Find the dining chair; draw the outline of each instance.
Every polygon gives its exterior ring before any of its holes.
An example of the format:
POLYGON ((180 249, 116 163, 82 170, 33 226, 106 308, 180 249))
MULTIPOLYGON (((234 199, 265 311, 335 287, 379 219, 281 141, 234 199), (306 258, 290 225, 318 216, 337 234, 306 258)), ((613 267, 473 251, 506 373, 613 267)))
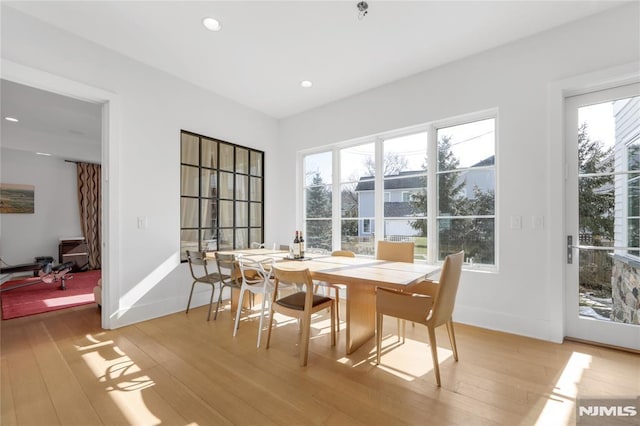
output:
POLYGON ((415 244, 412 242, 404 242, 384 241, 382 240, 377 242, 376 259, 379 260, 383 260, 397 262, 401 262, 414 263, 414 256, 415 244))
POLYGON ((264 316, 267 309, 267 304, 274 289, 270 275, 273 266, 269 266, 266 270, 264 263, 248 258, 242 256, 238 256, 238 266, 240 270, 242 278, 242 283, 240 289, 240 293, 234 328, 233 336, 236 336, 240 321, 240 315, 242 310, 244 295, 247 291, 254 295, 258 294, 262 296, 262 303, 257 341, 257 347, 260 347, 264 316))
POLYGON ((458 361, 458 354, 453 325, 452 316, 464 258, 464 250, 455 254, 448 255, 445 259, 439 281, 432 281, 426 280, 410 286, 404 291, 395 290, 378 287, 376 293, 376 364, 379 365, 382 347, 383 316, 387 315, 425 325, 428 330, 435 375, 437 386, 441 386, 435 331, 436 327, 445 324, 447 329, 455 361, 458 361))
POLYGON ((230 292, 230 299, 231 297, 231 292, 235 289, 241 289, 241 278, 236 267, 236 258, 234 254, 228 254, 217 252, 215 254, 216 263, 219 276, 223 278, 220 281, 220 290, 214 316, 214 320, 217 319, 218 310, 222 302, 222 298, 224 287, 229 288, 230 292))
MULTIPOLYGON (((415 244, 412 242, 398 242, 381 240, 377 242, 376 259, 381 260, 397 262, 401 262, 414 263, 414 254, 415 244)), ((399 342, 401 334, 400 331, 402 329, 404 334, 406 323, 399 318, 397 319, 398 337, 399 342)))
MULTIPOLYGON (((316 287, 323 287, 334 290, 336 307, 335 311, 336 317, 336 331, 339 332, 340 328, 340 317, 339 313, 340 309, 340 291, 347 287, 343 284, 330 283, 322 281, 315 281, 316 287)), ((353 258, 356 256, 354 252, 346 250, 339 250, 331 252, 331 256, 342 257, 349 257, 353 258)))
POLYGON ((307 366, 311 324, 311 315, 326 308, 330 308, 331 322, 331 345, 335 346, 336 342, 335 323, 335 302, 332 298, 313 293, 314 284, 309 269, 297 270, 287 270, 279 269, 277 264, 273 265, 275 285, 274 297, 271 305, 269 319, 269 327, 266 348, 269 348, 271 335, 273 327, 273 317, 276 312, 280 314, 298 319, 300 323, 299 357, 301 366, 307 366), (305 291, 300 291, 281 298, 277 297, 279 286, 284 283, 293 284, 305 289, 305 291))
POLYGON ((256 242, 251 242, 250 247, 252 249, 257 249, 264 248, 264 243, 256 242))
MULTIPOLYGON (((206 252, 192 251, 187 250, 187 256, 189 267, 193 280, 186 310, 187 314, 189 311, 195 285, 198 283, 209 285, 213 288, 212 289, 207 317, 207 321, 209 321, 211 314, 216 285, 219 284, 220 290, 220 296, 222 292, 222 282, 230 279, 230 275, 226 274, 221 274, 220 271, 210 273, 208 269, 208 261, 206 256, 206 252), (200 267, 204 273, 203 276, 195 271, 200 267)), ((217 313, 218 308, 216 308, 216 317, 217 313)))

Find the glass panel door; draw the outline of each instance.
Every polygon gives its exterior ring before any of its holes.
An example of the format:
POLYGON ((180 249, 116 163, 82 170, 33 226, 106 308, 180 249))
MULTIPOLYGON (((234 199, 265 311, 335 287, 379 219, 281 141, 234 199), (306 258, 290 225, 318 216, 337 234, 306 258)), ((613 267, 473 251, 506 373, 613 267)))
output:
POLYGON ((567 123, 567 161, 568 171, 566 193, 568 244, 566 304, 566 336, 623 347, 640 349, 640 246, 639 242, 640 220, 640 161, 640 85, 629 85, 613 89, 568 98, 566 111, 567 123))

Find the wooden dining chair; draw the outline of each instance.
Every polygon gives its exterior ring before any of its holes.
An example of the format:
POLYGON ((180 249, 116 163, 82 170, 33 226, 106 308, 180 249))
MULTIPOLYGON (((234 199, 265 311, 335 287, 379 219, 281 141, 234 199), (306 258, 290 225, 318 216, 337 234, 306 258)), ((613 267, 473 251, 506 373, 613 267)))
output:
MULTIPOLYGON (((414 263, 414 256, 415 244, 412 242, 398 242, 381 240, 377 242, 376 259, 379 260, 398 262, 414 263)), ((398 338, 400 342, 400 336, 404 334, 406 323, 399 318, 397 320, 398 338), (400 332, 402 328, 403 333, 400 332)))
MULTIPOLYGON (((217 272, 209 272, 209 263, 206 256, 206 252, 192 251, 187 250, 187 257, 189 268, 193 281, 187 304, 186 313, 188 313, 190 309, 190 305, 195 285, 198 283, 209 285, 213 288, 212 289, 207 317, 208 322, 210 319, 216 286, 220 287, 220 297, 222 292, 222 282, 230 279, 230 275, 217 272)), ((218 308, 216 308, 216 316, 214 320, 217 316, 218 308)))
POLYGON ((383 316, 387 315, 425 325, 428 330, 435 375, 437 386, 441 386, 440 374, 438 361, 435 328, 441 325, 446 325, 455 361, 458 361, 458 354, 453 325, 452 317, 464 256, 464 251, 446 256, 439 281, 430 281, 426 280, 408 287, 405 292, 377 287, 376 297, 376 364, 379 364, 382 347, 383 316))
MULTIPOLYGON (((336 331, 339 332, 340 328, 340 291, 347 287, 343 284, 339 284, 331 283, 320 281, 315 281, 317 291, 317 287, 323 287, 334 290, 335 299, 336 307, 335 311, 336 317, 336 331)), ((346 250, 339 250, 331 252, 331 256, 342 257, 349 257, 353 258, 356 256, 354 252, 346 250)))
POLYGON ((414 263, 414 256, 415 244, 412 242, 402 242, 384 241, 382 240, 377 242, 376 259, 379 260, 383 260, 397 262, 401 262, 414 263))
POLYGON ((300 366, 307 366, 311 324, 311 315, 326 308, 330 308, 331 322, 331 345, 335 346, 336 342, 335 323, 335 302, 332 298, 313 293, 314 284, 308 268, 295 271, 279 269, 276 263, 273 267, 275 282, 275 289, 269 317, 269 327, 266 348, 269 348, 271 335, 273 327, 273 317, 276 312, 299 320, 301 329, 299 342, 300 354, 300 366), (305 289, 305 291, 300 291, 281 298, 277 297, 278 287, 284 283, 293 284, 305 289))

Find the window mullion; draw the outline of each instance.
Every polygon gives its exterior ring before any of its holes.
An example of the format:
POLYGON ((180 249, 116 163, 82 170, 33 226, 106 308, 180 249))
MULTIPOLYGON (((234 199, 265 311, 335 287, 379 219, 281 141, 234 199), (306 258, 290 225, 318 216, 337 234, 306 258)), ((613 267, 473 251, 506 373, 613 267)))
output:
POLYGON ((340 151, 337 147, 332 150, 332 162, 333 166, 332 171, 332 251, 341 250, 342 245, 341 236, 342 232, 341 231, 342 220, 341 215, 341 196, 340 167, 341 167, 340 160, 340 151))
POLYGON ((438 230, 437 215, 438 211, 437 188, 437 168, 438 160, 437 137, 437 133, 434 126, 430 126, 427 130, 427 224, 427 262, 432 264, 436 262, 438 258, 437 254, 438 248, 438 230))
POLYGON ((384 142, 382 138, 376 138, 375 143, 375 189, 375 206, 374 210, 375 224, 375 241, 384 240, 385 235, 384 206, 384 153, 383 144, 384 142))

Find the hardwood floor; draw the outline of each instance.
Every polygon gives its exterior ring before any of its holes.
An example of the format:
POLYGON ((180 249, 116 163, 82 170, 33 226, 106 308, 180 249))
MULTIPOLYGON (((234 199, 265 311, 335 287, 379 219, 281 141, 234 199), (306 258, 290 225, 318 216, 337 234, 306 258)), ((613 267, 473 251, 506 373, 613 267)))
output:
POLYGON ((435 386, 426 328, 407 326, 407 343, 397 344, 394 319, 385 321, 384 353, 380 367, 375 367, 374 339, 352 355, 345 356, 345 330, 340 331, 336 348, 329 345, 329 314, 317 317, 313 324, 308 367, 298 367, 297 324, 278 316, 278 329, 274 329, 270 350, 255 348, 258 318, 243 321, 235 339, 228 305, 215 321, 206 322, 206 307, 192 309, 189 314, 180 313, 114 330, 101 330, 99 313, 93 305, 1 322, 1 425, 188 425, 261 424, 391 425, 406 424, 449 425, 453 424, 550 425, 575 424, 575 396, 640 396, 640 355, 573 342, 560 345, 463 325, 456 325, 460 362, 453 362, 445 327, 437 331, 443 388, 435 386))

